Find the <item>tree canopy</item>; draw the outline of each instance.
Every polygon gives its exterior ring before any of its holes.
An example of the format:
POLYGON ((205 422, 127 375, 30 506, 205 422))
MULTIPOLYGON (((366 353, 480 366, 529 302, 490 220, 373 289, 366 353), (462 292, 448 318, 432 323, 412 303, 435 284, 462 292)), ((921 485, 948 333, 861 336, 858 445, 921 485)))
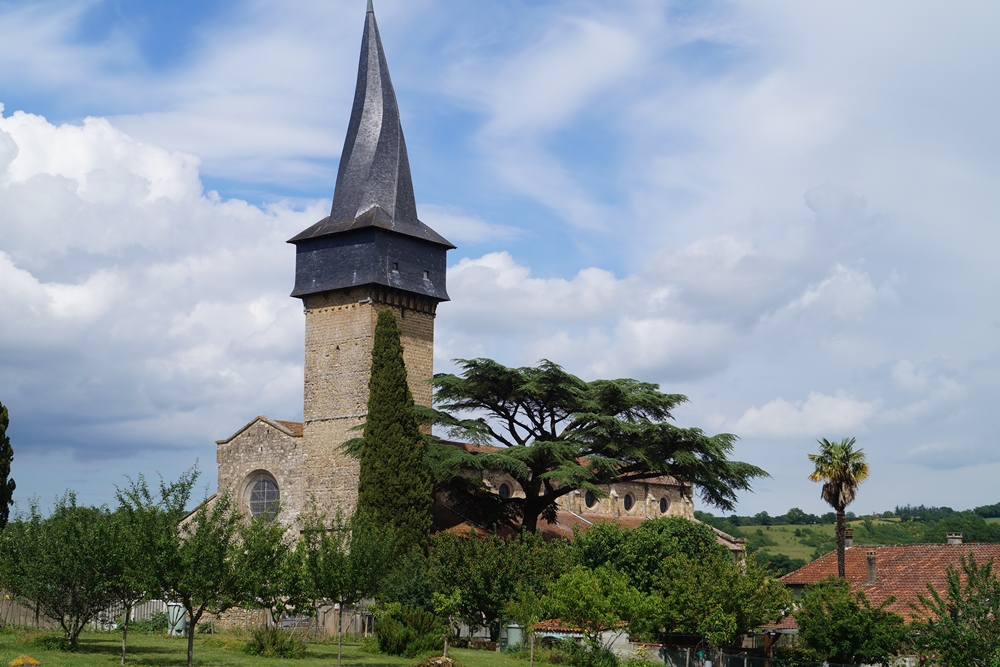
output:
POLYGON ((757 466, 729 459, 737 436, 729 434, 707 435, 699 428, 681 428, 670 422, 674 408, 688 400, 684 395, 662 393, 656 384, 627 379, 585 381, 546 359, 534 367, 509 368, 491 359, 456 360, 462 374, 441 374, 434 377, 436 410, 420 411, 430 421, 447 430, 450 436, 477 444, 492 445, 495 449, 468 450, 439 443, 431 457, 436 482, 448 490, 452 503, 481 522, 535 531, 539 517, 554 522, 557 499, 577 489, 604 496, 603 487, 611 483, 641 481, 667 475, 696 487, 705 502, 732 511, 739 491, 751 489, 751 480, 768 474, 757 466), (468 473, 495 471, 510 474, 524 493, 501 498, 468 473))
POLYGON ((889 598, 877 606, 873 606, 862 591, 853 592, 848 584, 842 580, 831 578, 806 588, 800 606, 794 613, 799 629, 799 634, 818 659, 836 663, 887 664, 897 653, 906 635, 905 621, 901 616, 885 609, 895 598, 889 598))
POLYGON ((8 522, 10 507, 16 485, 14 480, 10 478, 11 467, 13 459, 13 449, 9 437, 6 432, 9 425, 9 415, 7 407, 0 403, 0 530, 3 530, 8 522))

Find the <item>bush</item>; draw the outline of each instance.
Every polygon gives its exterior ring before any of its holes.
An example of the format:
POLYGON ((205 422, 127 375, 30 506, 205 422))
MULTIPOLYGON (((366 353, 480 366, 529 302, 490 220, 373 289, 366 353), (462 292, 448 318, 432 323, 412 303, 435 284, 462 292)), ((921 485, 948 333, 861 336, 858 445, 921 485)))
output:
POLYGON ((413 658, 423 653, 439 651, 443 649, 443 635, 444 629, 440 621, 434 614, 417 609, 404 607, 398 612, 379 617, 375 625, 375 634, 380 652, 388 654, 413 658))
POLYGON ((244 649, 247 654, 263 657, 298 658, 304 658, 308 646, 304 636, 274 627, 254 628, 244 649))
POLYGON ((169 622, 167 613, 162 611, 158 611, 152 613, 148 619, 130 621, 129 631, 149 634, 164 633, 168 630, 169 622))
POLYGON ((71 650, 69 642, 64 635, 55 633, 35 630, 29 630, 29 631, 19 634, 17 638, 18 643, 28 646, 44 650, 71 650))
POLYGON ((360 640, 360 650, 365 653, 369 653, 373 654, 379 652, 379 646, 376 637, 365 637, 360 640))
POLYGON ((570 640, 561 643, 553 654, 562 654, 564 661, 575 667, 617 667, 619 663, 618 659, 612 651, 602 646, 589 646, 570 640))

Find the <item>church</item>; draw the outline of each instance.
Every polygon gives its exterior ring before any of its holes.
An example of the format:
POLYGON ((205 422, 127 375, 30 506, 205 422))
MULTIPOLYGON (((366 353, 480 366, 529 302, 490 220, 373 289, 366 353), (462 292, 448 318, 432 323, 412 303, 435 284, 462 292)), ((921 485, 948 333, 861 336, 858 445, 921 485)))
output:
MULTIPOLYGON (((218 491, 229 491, 248 515, 259 516, 280 502, 279 520, 290 525, 315 502, 321 512, 350 516, 356 507, 359 463, 339 448, 346 440, 357 435, 353 428, 364 422, 375 325, 380 309, 393 309, 400 326, 409 386, 416 404, 432 405, 434 322, 438 306, 450 300, 446 290, 447 252, 456 247, 418 219, 413 187, 397 103, 372 5, 368 0, 355 95, 335 187, 330 215, 288 240, 297 247, 293 297, 302 300, 305 320, 304 402, 303 423, 258 416, 228 438, 217 442, 218 491)), ((557 524, 540 526, 546 534, 565 534, 599 520, 615 520, 627 525, 658 516, 681 516, 694 520, 692 486, 667 477, 610 487, 605 498, 578 492, 560 498, 557 524)), ((439 496, 434 510, 435 530, 476 530, 439 496)), ((522 493, 514 480, 499 474, 485 474, 484 483, 504 498, 522 493)), ((742 551, 742 542, 719 532, 720 540, 733 551, 742 551)))

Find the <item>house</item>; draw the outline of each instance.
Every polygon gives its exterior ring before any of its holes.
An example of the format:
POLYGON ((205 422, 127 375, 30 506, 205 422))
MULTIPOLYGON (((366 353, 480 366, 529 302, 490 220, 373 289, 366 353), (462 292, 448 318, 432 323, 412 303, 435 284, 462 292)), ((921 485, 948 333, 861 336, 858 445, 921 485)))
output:
MULTIPOLYGON (((1000 544, 992 543, 964 544, 961 533, 949 533, 945 544, 913 544, 878 546, 851 546, 845 550, 846 579, 853 589, 862 591, 874 606, 893 598, 886 608, 904 617, 907 621, 925 618, 919 608, 919 596, 928 597, 928 583, 942 594, 947 588, 947 567, 961 568, 961 558, 971 555, 981 564, 992 559, 1000 563, 1000 544)), ((837 552, 833 551, 799 569, 783 576, 780 580, 790 588, 795 596, 799 597, 806 586, 837 575, 837 552)), ((793 617, 788 616, 767 631, 791 633, 797 629, 793 617)))

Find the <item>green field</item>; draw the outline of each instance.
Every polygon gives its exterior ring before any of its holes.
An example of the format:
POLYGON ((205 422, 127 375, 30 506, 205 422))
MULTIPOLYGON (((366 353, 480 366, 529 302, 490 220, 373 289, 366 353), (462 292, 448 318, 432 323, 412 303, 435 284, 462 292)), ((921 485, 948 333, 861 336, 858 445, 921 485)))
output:
MULTIPOLYGON (((742 526, 733 530, 732 534, 750 540, 750 546, 772 554, 781 554, 794 558, 811 561, 816 552, 825 553, 835 548, 835 524, 818 524, 809 526, 791 525, 761 526, 742 526)), ((898 519, 873 519, 872 524, 879 525, 898 523, 898 519)), ((862 519, 847 524, 855 527, 863 523, 862 519)))
MULTIPOLYGON (((26 654, 41 662, 42 667, 74 667, 109 666, 119 664, 121 634, 115 633, 92 632, 81 635, 77 652, 41 649, 36 645, 22 643, 15 632, 0 633, 0 665, 5 666, 18 655, 26 654)), ((215 636, 199 635, 195 639, 194 664, 201 666, 226 667, 307 667, 336 665, 337 647, 335 641, 310 643, 306 658, 300 659, 262 658, 242 653, 243 639, 238 636, 224 634, 215 636)), ((146 635, 130 635, 127 665, 157 666, 161 667, 186 665, 186 639, 146 635)), ((449 650, 449 656, 459 661, 465 667, 525 667, 527 662, 509 654, 463 649, 449 650)), ((417 664, 419 660, 363 652, 358 644, 344 644, 344 667, 407 667, 417 664)), ((26 633, 19 638, 27 639, 26 633)), ((31 631, 27 635, 37 635, 31 631)))

